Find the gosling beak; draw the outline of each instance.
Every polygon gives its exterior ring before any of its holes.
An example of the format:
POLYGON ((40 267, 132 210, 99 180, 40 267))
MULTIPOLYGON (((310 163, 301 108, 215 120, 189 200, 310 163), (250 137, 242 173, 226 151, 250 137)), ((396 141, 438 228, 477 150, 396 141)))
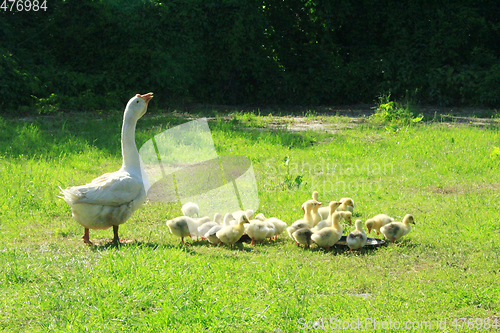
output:
POLYGON ((143 99, 146 103, 147 105, 149 102, 153 97, 153 93, 151 92, 143 95, 137 94, 137 96, 143 99))

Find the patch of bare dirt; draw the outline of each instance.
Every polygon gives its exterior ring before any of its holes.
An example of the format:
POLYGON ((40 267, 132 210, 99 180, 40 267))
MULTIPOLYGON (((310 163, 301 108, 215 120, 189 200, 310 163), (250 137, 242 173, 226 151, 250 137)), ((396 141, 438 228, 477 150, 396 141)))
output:
POLYGON ((477 184, 469 186, 460 185, 454 186, 442 186, 444 187, 436 186, 432 186, 428 187, 428 190, 433 193, 445 195, 462 194, 467 194, 480 191, 485 189, 488 190, 495 190, 500 188, 500 184, 477 184))
MULTIPOLYGON (((204 105, 194 104, 185 107, 181 110, 169 111, 173 116, 191 120, 207 114, 209 120, 215 119, 213 115, 215 111, 220 117, 230 120, 234 112, 251 112, 269 119, 264 121, 262 130, 270 129, 296 131, 305 131, 309 130, 335 133, 339 130, 353 128, 367 122, 369 118, 374 112, 375 104, 367 104, 336 106, 278 106, 274 105, 266 106, 244 105, 235 106, 217 105, 204 105)), ((451 127, 457 125, 468 125, 482 127, 500 126, 499 111, 482 108, 459 108, 428 106, 418 108, 418 113, 422 113, 426 118, 451 127)))

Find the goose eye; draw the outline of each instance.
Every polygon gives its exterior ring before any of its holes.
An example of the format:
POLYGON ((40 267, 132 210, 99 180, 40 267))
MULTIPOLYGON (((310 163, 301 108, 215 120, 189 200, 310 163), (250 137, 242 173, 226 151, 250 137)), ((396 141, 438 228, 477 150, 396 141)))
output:
POLYGON ((139 103, 139 100, 137 100, 136 103, 139 103))

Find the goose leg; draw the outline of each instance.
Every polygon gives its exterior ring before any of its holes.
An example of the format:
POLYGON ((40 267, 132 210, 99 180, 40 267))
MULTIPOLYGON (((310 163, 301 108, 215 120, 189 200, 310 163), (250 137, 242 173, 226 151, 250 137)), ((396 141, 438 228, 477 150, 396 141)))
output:
POLYGON ((92 245, 94 244, 90 241, 89 236, 89 230, 88 228, 84 228, 84 236, 83 234, 82 238, 84 242, 85 243, 91 245, 92 245))
POLYGON ((119 226, 113 226, 113 231, 114 235, 113 242, 117 244, 121 241, 119 239, 118 232, 119 226))

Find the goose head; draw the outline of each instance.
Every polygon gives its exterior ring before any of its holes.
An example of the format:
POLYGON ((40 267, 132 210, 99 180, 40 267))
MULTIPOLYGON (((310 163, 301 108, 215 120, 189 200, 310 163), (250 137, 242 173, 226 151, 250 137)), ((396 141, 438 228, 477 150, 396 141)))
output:
POLYGON ((153 93, 149 92, 151 93, 143 94, 145 95, 138 94, 130 99, 128 103, 127 102, 125 117, 127 118, 131 118, 137 121, 139 119, 146 113, 149 101, 153 98, 153 93))

